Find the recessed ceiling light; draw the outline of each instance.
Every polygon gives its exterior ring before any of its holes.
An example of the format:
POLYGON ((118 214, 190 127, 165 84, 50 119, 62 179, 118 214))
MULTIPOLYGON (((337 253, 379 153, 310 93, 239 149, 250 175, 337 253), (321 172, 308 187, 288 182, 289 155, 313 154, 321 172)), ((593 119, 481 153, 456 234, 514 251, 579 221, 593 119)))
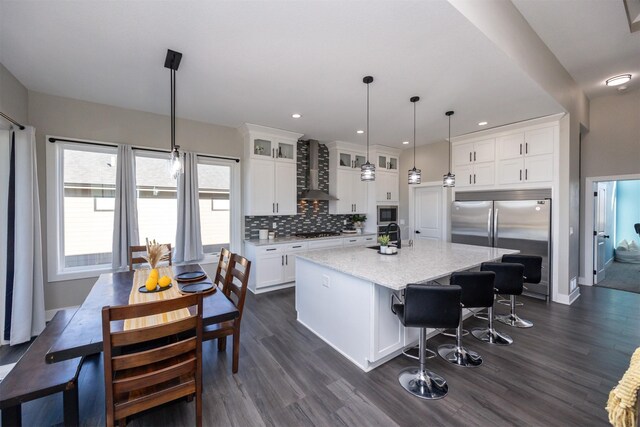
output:
POLYGON ((624 75, 620 75, 612 77, 606 80, 606 82, 605 82, 607 86, 616 86, 629 82, 631 79, 631 74, 622 74, 624 75))
POLYGON ((408 145, 409 143, 409 141, 403 141, 402 144, 404 145, 408 145))
POLYGON ((364 132, 364 130, 357 130, 357 134, 363 134, 364 132))
POLYGON ((297 113, 293 113, 295 114, 292 114, 292 118, 296 118, 296 119, 301 117, 301 114, 297 113))
POLYGON ((488 124, 488 122, 484 121, 482 121, 477 124, 480 126, 484 126, 488 124))

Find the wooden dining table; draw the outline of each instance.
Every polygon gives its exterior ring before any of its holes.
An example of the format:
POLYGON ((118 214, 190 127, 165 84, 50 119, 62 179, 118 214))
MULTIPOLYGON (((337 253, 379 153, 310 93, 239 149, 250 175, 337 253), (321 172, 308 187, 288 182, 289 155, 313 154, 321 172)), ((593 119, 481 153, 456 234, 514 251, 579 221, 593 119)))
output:
MULTIPOLYGON (((86 299, 76 312, 58 339, 49 350, 45 356, 47 363, 54 363, 78 357, 101 353, 103 349, 102 324, 102 307, 109 306, 128 305, 134 277, 134 271, 101 274, 86 299)), ((239 312, 235 305, 218 288, 216 291, 205 294, 203 301, 203 324, 208 325, 235 319, 239 316, 239 312)), ((174 275, 190 271, 204 271, 200 265, 196 264, 172 266, 174 275)))

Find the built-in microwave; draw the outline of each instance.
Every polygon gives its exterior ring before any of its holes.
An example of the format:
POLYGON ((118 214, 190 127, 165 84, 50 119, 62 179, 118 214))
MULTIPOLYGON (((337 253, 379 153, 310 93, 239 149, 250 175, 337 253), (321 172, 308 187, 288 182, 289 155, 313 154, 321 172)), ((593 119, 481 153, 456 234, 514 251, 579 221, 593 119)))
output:
POLYGON ((377 224, 378 226, 382 225, 386 225, 390 223, 398 223, 398 205, 377 205, 377 224))

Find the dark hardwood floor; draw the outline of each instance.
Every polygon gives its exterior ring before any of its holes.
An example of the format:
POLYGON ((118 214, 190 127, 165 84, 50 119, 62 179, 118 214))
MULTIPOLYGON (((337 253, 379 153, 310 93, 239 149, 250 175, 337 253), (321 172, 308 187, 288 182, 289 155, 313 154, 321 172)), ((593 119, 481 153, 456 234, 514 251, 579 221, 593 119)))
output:
MULTIPOLYGON (((515 343, 508 347, 488 346, 467 335, 463 344, 483 355, 484 364, 476 369, 459 368, 436 358, 428 361, 430 369, 445 377, 450 385, 449 395, 441 401, 424 401, 407 394, 397 382, 398 371, 415 363, 401 356, 368 373, 364 373, 295 321, 294 290, 286 290, 258 296, 248 294, 242 328, 242 344, 239 374, 231 375, 231 344, 225 353, 218 353, 214 341, 204 344, 204 424, 211 426, 424 426, 587 426, 608 425, 605 407, 608 394, 627 368, 631 354, 640 344, 640 295, 610 289, 583 287, 580 298, 571 307, 524 298, 525 306, 519 308, 520 316, 535 322, 532 329, 499 328, 514 337, 515 343)), ((87 360, 79 381, 81 417, 83 425, 104 425, 102 365, 99 356, 87 360)), ((194 425, 194 403, 178 402, 133 418, 129 425, 194 425)), ((62 396, 53 396, 24 405, 24 426, 54 425, 62 422, 62 396)), ((445 336, 429 340, 430 349, 451 340, 445 336)), ((485 322, 475 319, 465 322, 465 328, 480 326, 485 322)))

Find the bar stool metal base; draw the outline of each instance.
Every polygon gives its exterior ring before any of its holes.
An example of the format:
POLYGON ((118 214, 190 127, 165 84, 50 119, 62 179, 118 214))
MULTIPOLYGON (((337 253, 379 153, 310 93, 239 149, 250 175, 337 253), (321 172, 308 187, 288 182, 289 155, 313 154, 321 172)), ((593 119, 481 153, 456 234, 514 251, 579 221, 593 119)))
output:
POLYGON ((513 339, 509 336, 505 334, 499 332, 494 329, 484 328, 474 328, 471 332, 472 335, 479 340, 485 342, 492 344, 501 345, 510 345, 513 343, 513 339))
MULTIPOLYGON (((440 332, 440 334, 444 336, 456 338, 456 330, 454 329, 441 329, 440 332)), ((463 329, 462 334, 462 336, 467 336, 469 333, 469 331, 465 329, 463 329)))
POLYGON ((507 314, 505 315, 496 315, 495 318, 498 321, 502 323, 513 327, 524 328, 529 328, 533 327, 533 323, 527 320, 521 318, 515 314, 507 314))
POLYGON ((426 370, 422 371, 418 368, 413 367, 402 370, 399 375, 398 379, 402 387, 408 392, 420 398, 428 400, 432 400, 444 398, 448 392, 448 385, 445 379, 434 373, 426 370))
MULTIPOLYGON (((411 348, 405 349, 402 351, 403 355, 407 357, 415 360, 419 360, 419 345, 417 345, 411 348)), ((425 348, 425 359, 431 359, 435 357, 436 357, 436 353, 433 351, 427 348, 425 348)))
POLYGON ((481 365, 483 361, 481 356, 477 353, 466 348, 451 344, 443 345, 438 347, 438 352, 441 357, 449 362, 462 367, 477 367, 481 365))

